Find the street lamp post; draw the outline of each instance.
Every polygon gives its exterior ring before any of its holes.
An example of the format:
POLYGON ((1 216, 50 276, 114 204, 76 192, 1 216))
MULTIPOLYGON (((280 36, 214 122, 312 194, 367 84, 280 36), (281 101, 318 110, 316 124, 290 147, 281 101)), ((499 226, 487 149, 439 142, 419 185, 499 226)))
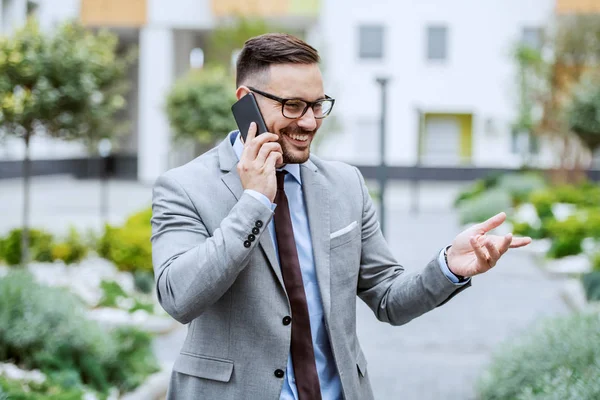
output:
POLYGON ((108 208, 109 204, 108 193, 108 159, 111 155, 112 145, 109 139, 105 139, 100 140, 98 144, 98 151, 101 158, 101 182, 100 205, 100 211, 101 223, 106 224, 108 221, 108 208))
POLYGON ((375 80, 380 85, 381 93, 381 100, 380 131, 379 155, 380 163, 377 171, 377 176, 379 185, 380 197, 380 225, 384 237, 386 232, 385 194, 387 175, 387 167, 385 161, 386 135, 387 102, 387 85, 389 82, 389 78, 385 77, 380 77, 375 80))

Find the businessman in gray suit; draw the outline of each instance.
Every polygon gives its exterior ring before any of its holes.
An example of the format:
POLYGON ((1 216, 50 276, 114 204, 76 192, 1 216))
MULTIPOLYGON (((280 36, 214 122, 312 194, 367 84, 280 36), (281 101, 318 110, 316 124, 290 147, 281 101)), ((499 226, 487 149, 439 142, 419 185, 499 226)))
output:
POLYGON ((399 326, 441 305, 471 284, 471 277, 491 269, 508 249, 527 245, 531 239, 487 234, 505 220, 504 212, 459 234, 449 246, 440 250, 422 270, 410 273, 396 261, 381 233, 374 206, 359 170, 347 164, 322 160, 310 154, 310 145, 324 118, 331 113, 335 101, 324 93, 317 50, 300 40, 286 34, 266 34, 247 41, 237 61, 237 99, 251 92, 255 95, 270 133, 256 135, 256 127, 252 125, 245 142, 235 130, 220 145, 189 163, 162 174, 154 185, 152 228, 153 259, 159 302, 174 319, 188 326, 187 337, 173 367, 168 399, 301 399, 373 399, 367 364, 356 335, 356 295, 361 298, 381 321, 399 326))

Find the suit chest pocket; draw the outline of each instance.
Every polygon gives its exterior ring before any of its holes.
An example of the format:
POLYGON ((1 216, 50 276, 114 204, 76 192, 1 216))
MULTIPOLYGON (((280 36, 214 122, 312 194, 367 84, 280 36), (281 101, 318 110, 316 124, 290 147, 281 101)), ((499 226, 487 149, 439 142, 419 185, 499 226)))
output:
POLYGON ((341 228, 336 230, 330 234, 330 249, 332 250, 336 248, 355 241, 360 237, 360 230, 357 221, 353 221, 353 222, 341 228))

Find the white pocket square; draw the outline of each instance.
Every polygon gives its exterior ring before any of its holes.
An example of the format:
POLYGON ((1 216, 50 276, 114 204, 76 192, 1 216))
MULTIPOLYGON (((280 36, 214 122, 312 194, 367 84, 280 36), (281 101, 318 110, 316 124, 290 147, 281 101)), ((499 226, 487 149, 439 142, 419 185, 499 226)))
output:
POLYGON ((334 232, 330 235, 330 239, 334 239, 335 238, 343 235, 353 230, 357 225, 357 221, 354 221, 346 227, 334 232))

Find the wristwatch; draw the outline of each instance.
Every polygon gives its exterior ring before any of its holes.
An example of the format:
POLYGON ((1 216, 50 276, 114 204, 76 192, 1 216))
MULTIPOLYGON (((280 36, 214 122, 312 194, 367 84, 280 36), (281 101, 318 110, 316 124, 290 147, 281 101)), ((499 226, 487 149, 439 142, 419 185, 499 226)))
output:
MULTIPOLYGON (((458 283, 463 283, 467 281, 470 279, 455 273, 450 270, 451 273, 458 279, 458 283)), ((447 266, 449 267, 447 255, 448 249, 452 246, 447 246, 444 250, 444 258, 447 266)))

